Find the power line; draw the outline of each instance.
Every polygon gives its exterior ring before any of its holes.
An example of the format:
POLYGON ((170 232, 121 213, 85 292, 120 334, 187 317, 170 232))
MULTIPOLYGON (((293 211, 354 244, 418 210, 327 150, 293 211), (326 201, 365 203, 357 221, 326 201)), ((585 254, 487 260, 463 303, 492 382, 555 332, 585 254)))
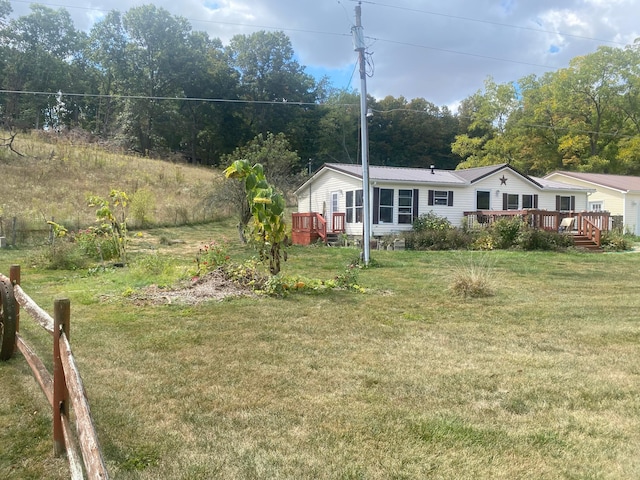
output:
POLYGON ((492 21, 441 13, 386 4, 372 1, 362 0, 349 0, 349 1, 361 3, 407 11, 448 18, 492 25, 541 33, 548 33, 568 37, 607 43, 621 45, 627 45, 623 42, 614 41, 578 35, 555 31, 522 26, 492 21))
POLYGON ((470 53, 447 49, 437 47, 433 47, 412 43, 384 39, 372 37, 365 37, 370 39, 394 44, 408 46, 425 49, 468 56, 503 62, 518 64, 542 68, 550 70, 554 70, 558 68, 555 67, 527 62, 496 57, 485 55, 470 53))
MULTIPOLYGON (((412 43, 366 36, 368 40, 384 42, 392 44, 443 52, 485 59, 502 62, 531 66, 548 70, 555 70, 557 67, 550 66, 515 60, 500 58, 487 55, 477 54, 412 43)), ((321 35, 344 36, 351 36, 350 34, 303 29, 284 28, 262 25, 249 24, 196 19, 186 19, 195 22, 208 23, 275 30, 288 31, 321 35)), ((448 15, 403 7, 399 7, 368 1, 362 1, 364 3, 409 11, 412 11, 435 15, 447 16, 453 18, 473 21, 477 21, 483 23, 492 23, 467 18, 448 15)), ((88 7, 79 7, 53 3, 38 3, 42 5, 95 11, 109 12, 107 10, 88 7)), ((15 3, 34 3, 27 0, 10 0, 15 3)), ((503 24, 515 28, 521 28, 511 25, 503 24)), ((349 0, 352 1, 360 1, 358 0, 349 0)))
POLYGON ((92 98, 125 99, 144 100, 171 101, 206 102, 211 103, 251 104, 290 106, 358 106, 354 103, 324 103, 293 101, 283 99, 282 101, 256 100, 213 98, 185 97, 157 96, 133 95, 117 95, 103 94, 58 92, 30 91, 0 89, 0 93, 41 96, 83 97, 92 98))

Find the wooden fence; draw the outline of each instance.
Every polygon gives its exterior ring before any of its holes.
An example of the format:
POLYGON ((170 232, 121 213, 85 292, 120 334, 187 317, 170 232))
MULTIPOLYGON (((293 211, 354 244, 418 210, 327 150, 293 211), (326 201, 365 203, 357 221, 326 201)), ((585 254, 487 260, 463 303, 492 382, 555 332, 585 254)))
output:
POLYGON ((0 340, 0 360, 7 360, 12 357, 16 348, 22 353, 52 408, 53 418, 53 438, 54 454, 59 457, 66 452, 70 467, 70 473, 73 480, 85 478, 85 473, 89 480, 109 478, 97 436, 83 384, 69 343, 70 321, 70 301, 66 299, 55 300, 53 318, 35 303, 20 287, 20 266, 11 266, 9 279, 0 273, 0 340), (19 334, 20 312, 21 306, 43 328, 53 336, 53 377, 49 372, 42 361, 19 334), (69 413, 71 406, 75 415, 76 433, 72 431, 69 413), (78 453, 78 442, 80 447, 81 457, 78 453))

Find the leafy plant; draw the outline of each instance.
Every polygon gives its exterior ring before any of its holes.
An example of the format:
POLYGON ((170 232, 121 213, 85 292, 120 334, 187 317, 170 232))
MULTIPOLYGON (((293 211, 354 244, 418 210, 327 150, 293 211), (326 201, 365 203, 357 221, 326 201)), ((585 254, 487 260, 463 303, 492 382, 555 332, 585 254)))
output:
POLYGON ((281 259, 286 259, 284 248, 286 240, 286 227, 284 219, 285 200, 283 195, 273 186, 267 182, 262 165, 258 163, 251 165, 247 160, 236 160, 224 171, 226 178, 234 178, 244 181, 245 190, 253 221, 253 239, 258 246, 261 260, 268 261, 270 273, 274 276, 280 272, 281 259))
POLYGON ((98 207, 96 212, 97 220, 102 222, 100 228, 111 235, 115 243, 121 263, 126 264, 127 259, 126 256, 128 239, 127 234, 127 226, 126 211, 129 200, 128 195, 123 191, 112 189, 107 200, 98 196, 90 196, 88 200, 90 207, 98 207))
POLYGON ((614 230, 610 231, 603 232, 601 240, 601 244, 604 249, 608 251, 624 251, 632 249, 635 237, 630 235, 626 235, 619 230, 614 230))
POLYGON ((226 264, 230 261, 229 251, 228 253, 229 246, 227 240, 223 238, 221 241, 212 240, 201 247, 200 248, 196 256, 195 261, 197 266, 196 275, 200 275, 205 272, 214 270, 226 264))

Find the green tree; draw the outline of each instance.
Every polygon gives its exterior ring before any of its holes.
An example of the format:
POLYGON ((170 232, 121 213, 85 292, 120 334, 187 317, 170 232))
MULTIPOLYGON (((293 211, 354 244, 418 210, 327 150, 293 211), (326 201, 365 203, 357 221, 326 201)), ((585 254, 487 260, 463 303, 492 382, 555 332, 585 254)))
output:
POLYGON ((170 15, 166 10, 152 5, 145 5, 131 9, 123 15, 123 24, 128 40, 126 47, 127 75, 125 81, 126 93, 132 96, 140 96, 145 98, 128 98, 120 119, 125 136, 141 154, 148 155, 151 151, 173 146, 182 126, 178 101, 160 99, 163 97, 183 97, 182 80, 185 74, 189 35, 192 28, 185 18, 170 15))
POLYGON ((21 127, 40 129, 45 126, 52 127, 69 123, 71 109, 61 107, 62 99, 53 92, 72 91, 74 69, 72 67, 74 60, 80 57, 83 36, 75 28, 68 12, 64 9, 55 10, 38 4, 31 4, 31 14, 12 20, 3 31, 3 35, 10 47, 5 52, 4 85, 6 89, 23 91, 52 92, 49 96, 40 95, 28 96, 6 95, 4 110, 5 119, 21 127))
POLYGON ((462 111, 468 124, 466 133, 457 135, 452 145, 452 152, 464 160, 456 168, 466 168, 490 165, 501 163, 516 163, 517 156, 509 135, 508 122, 511 115, 518 110, 520 105, 515 84, 511 83, 498 85, 491 77, 485 81, 485 88, 484 93, 479 91, 464 102, 462 111))
POLYGON ((237 35, 232 38, 226 49, 230 64, 239 74, 241 98, 253 102, 243 107, 244 131, 245 141, 259 134, 265 135, 269 132, 282 132, 286 134, 295 149, 307 156, 306 146, 309 142, 309 134, 317 124, 317 118, 314 114, 315 107, 307 105, 297 105, 297 103, 315 103, 324 91, 296 60, 290 40, 283 32, 270 32, 261 31, 248 35, 237 35))

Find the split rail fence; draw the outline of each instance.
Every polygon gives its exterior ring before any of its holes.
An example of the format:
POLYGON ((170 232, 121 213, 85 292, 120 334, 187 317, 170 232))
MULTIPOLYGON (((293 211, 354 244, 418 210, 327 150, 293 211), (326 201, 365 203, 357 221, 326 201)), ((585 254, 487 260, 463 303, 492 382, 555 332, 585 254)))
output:
POLYGON ((70 301, 66 299, 54 300, 54 314, 53 318, 33 301, 20 287, 20 267, 15 265, 10 268, 10 278, 0 274, 0 360, 7 360, 12 357, 16 349, 20 351, 31 368, 34 376, 52 408, 53 418, 53 435, 54 455, 61 456, 66 452, 69 463, 71 479, 85 479, 85 474, 89 480, 108 479, 108 475, 84 388, 69 342, 70 322, 70 301), (53 336, 53 377, 42 361, 19 334, 20 312, 21 306, 43 328, 53 336), (70 417, 70 407, 74 409, 76 433, 72 431, 70 417), (78 443, 81 454, 78 454, 78 443))

